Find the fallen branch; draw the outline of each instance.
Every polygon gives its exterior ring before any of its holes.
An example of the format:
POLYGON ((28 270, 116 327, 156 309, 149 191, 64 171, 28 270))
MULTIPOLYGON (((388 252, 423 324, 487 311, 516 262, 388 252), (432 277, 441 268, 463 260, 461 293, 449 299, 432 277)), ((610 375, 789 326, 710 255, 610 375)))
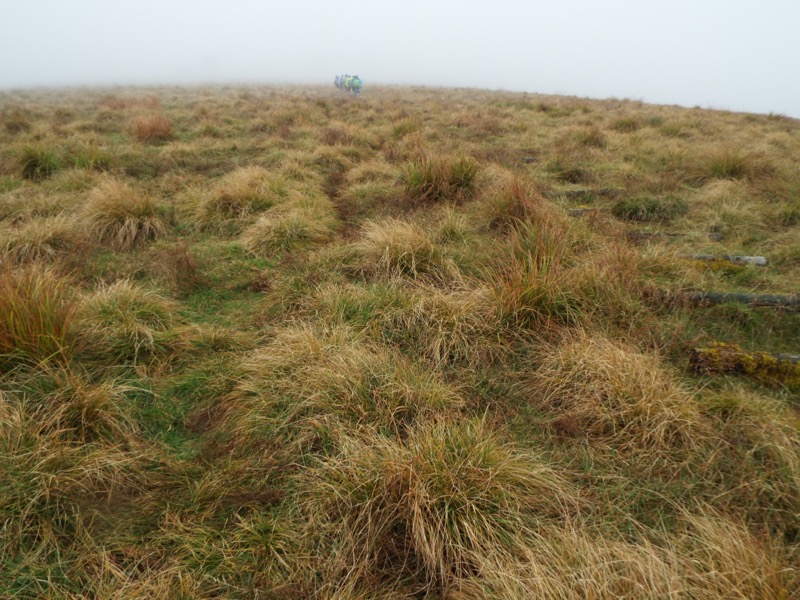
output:
POLYGON ((748 351, 735 344, 716 342, 707 347, 694 349, 690 356, 690 365, 699 373, 709 375, 725 373, 732 373, 744 375, 771 383, 778 383, 791 386, 800 385, 800 356, 778 354, 756 351, 748 351))
POLYGON ((721 292, 706 292, 701 291, 687 293, 686 297, 689 301, 701 304, 708 304, 737 303, 746 304, 752 306, 777 307, 795 307, 800 306, 800 295, 778 295, 772 294, 758 295, 741 293, 721 292))
POLYGON ((705 255, 697 254, 695 255, 689 255, 689 258, 697 260, 710 261, 716 261, 720 260, 730 262, 736 264, 750 264, 758 266, 767 266, 767 259, 762 256, 750 256, 728 255, 705 255))

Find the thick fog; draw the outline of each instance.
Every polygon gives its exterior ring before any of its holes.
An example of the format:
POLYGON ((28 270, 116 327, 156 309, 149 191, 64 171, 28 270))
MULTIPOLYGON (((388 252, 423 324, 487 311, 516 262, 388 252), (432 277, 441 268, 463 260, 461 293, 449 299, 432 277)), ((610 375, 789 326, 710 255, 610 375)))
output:
POLYGON ((4 27, 0 42, 0 89, 43 86, 214 83, 331 83, 336 73, 360 74, 368 94, 370 84, 410 84, 486 88, 604 98, 611 97, 639 99, 649 102, 800 116, 800 2, 793 0, 414 0, 388 2, 375 0, 3 0, 4 27))

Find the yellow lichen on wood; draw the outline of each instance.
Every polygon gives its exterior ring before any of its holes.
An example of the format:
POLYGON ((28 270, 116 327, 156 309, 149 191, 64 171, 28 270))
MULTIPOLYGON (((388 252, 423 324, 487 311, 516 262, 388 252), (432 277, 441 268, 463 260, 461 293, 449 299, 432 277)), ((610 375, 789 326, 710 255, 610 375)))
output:
POLYGON ((690 360, 694 370, 704 374, 733 373, 746 375, 768 383, 776 383, 791 386, 800 385, 800 360, 796 357, 776 355, 765 352, 749 351, 736 344, 732 344, 721 342, 714 342, 710 346, 693 350, 690 360))

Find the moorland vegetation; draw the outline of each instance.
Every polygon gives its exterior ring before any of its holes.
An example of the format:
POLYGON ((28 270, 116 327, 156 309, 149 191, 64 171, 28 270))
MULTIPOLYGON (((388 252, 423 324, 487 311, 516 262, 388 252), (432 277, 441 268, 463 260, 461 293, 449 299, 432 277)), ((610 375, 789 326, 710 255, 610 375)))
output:
POLYGON ((800 313, 791 306, 692 301, 691 291, 795 295, 800 277, 800 122, 784 117, 529 94, 416 88, 372 88, 356 99, 326 88, 217 87, 3 92, 0 96, 0 596, 11 598, 477 598, 788 599, 800 595, 800 373, 796 367, 761 369, 755 358, 800 354, 800 313), (755 357, 747 370, 726 364, 720 351, 696 370, 690 356, 697 348, 734 348, 755 357), (766 267, 696 256, 766 256, 766 267))

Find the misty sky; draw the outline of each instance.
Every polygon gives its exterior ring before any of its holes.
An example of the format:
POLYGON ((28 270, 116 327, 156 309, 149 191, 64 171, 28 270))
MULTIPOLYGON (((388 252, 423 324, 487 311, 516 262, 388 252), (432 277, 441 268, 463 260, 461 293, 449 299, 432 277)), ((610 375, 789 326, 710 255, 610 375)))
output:
POLYGON ((330 83, 336 73, 360 74, 367 93, 372 82, 486 88, 604 98, 611 97, 639 99, 650 102, 800 116, 800 0, 397 0, 390 2, 379 0, 0 0, 4 24, 0 44, 0 89, 36 86, 212 83, 217 82, 268 83, 273 82, 330 83))

